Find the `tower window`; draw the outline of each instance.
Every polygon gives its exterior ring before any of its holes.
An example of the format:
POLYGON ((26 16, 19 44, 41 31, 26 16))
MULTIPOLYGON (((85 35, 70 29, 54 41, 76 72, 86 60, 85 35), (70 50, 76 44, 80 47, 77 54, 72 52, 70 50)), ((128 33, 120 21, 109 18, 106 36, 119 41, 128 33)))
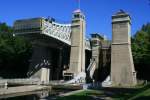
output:
POLYGON ((79 14, 75 14, 74 17, 75 18, 80 18, 80 15, 79 14))

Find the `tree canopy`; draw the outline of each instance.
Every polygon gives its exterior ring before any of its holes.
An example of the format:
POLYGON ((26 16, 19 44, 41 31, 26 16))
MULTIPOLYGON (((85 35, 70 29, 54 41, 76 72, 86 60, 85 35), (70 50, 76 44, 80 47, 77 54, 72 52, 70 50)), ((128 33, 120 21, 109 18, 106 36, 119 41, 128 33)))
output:
POLYGON ((150 80, 150 72, 149 74, 150 70, 150 23, 146 23, 148 24, 143 25, 141 29, 137 32, 136 33, 132 39, 132 48, 134 60, 136 71, 137 69, 137 74, 139 78, 143 79, 150 80))
POLYGON ((29 58, 31 57, 32 51, 32 47, 30 43, 22 37, 18 36, 13 36, 13 29, 10 27, 5 23, 0 23, 0 76, 4 78, 22 77, 24 77, 26 76, 27 68, 28 70, 29 58))

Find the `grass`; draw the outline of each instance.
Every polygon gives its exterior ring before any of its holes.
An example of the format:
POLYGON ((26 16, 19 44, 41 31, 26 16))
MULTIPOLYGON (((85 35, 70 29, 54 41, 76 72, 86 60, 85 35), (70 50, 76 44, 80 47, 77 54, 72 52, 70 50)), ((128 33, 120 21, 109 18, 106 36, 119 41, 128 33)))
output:
POLYGON ((63 97, 58 97, 57 100, 96 100, 96 98, 99 98, 99 100, 101 99, 105 100, 107 97, 107 100, 111 98, 111 100, 150 100, 150 84, 142 87, 130 88, 103 88, 99 90, 86 90, 82 92, 76 93, 72 95, 63 97))
POLYGON ((102 97, 103 93, 101 91, 95 90, 86 90, 82 92, 81 92, 68 96, 62 97, 58 97, 57 100, 95 100, 91 97, 94 96, 100 96, 101 95, 102 97))
POLYGON ((131 98, 128 99, 131 100, 150 100, 150 85, 146 86, 143 88, 138 90, 140 91, 136 93, 138 94, 134 94, 131 98))

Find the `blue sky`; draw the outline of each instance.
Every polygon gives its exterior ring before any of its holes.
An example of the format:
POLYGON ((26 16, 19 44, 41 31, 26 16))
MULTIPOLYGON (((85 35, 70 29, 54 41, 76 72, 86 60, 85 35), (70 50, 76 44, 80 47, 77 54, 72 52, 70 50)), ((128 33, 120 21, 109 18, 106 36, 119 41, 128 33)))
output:
MULTIPOLYGON (((85 15, 86 17, 87 29, 86 31, 87 35, 88 35, 94 32, 98 32, 105 35, 110 39, 111 39, 111 35, 112 31, 111 26, 111 16, 120 9, 124 10, 130 14, 132 19, 132 35, 144 24, 148 22, 150 22, 150 5, 148 5, 148 0, 81 0, 81 9, 85 15)), ((74 10, 78 8, 77 0, 1 0, 0 3, 0 20, 1 22, 5 22, 12 26, 14 21, 17 19, 31 18, 36 17, 49 17, 47 16, 53 17, 61 22, 69 22, 71 21, 72 13, 74 10)))

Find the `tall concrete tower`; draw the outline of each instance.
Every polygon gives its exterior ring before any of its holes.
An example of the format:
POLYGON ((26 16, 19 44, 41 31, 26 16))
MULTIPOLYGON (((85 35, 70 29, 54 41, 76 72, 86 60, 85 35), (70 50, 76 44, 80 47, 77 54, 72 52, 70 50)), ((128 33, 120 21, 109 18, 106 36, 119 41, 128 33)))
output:
POLYGON ((91 62, 93 60, 96 64, 95 63, 95 68, 92 68, 91 71, 93 70, 93 75, 91 76, 90 77, 95 80, 98 81, 98 75, 99 77, 98 73, 99 75, 98 70, 100 65, 99 61, 100 63, 100 54, 101 50, 100 52, 101 48, 101 45, 102 47, 101 42, 103 41, 103 37, 101 37, 98 33, 95 33, 91 34, 92 39, 91 37, 92 51, 92 58, 91 62))
POLYGON ((133 59, 131 49, 130 34, 131 20, 129 15, 122 10, 116 13, 116 14, 112 16, 112 38, 111 55, 111 77, 112 85, 115 86, 132 86, 136 84, 136 75, 134 67, 133 59))
POLYGON ((84 72, 85 72, 85 38, 84 40, 85 34, 85 17, 83 13, 78 9, 79 10, 75 10, 73 13, 73 16, 71 30, 72 30, 71 37, 71 46, 70 61, 69 70, 67 70, 68 75, 69 73, 72 74, 73 77, 72 78, 76 77, 79 73, 84 72))

